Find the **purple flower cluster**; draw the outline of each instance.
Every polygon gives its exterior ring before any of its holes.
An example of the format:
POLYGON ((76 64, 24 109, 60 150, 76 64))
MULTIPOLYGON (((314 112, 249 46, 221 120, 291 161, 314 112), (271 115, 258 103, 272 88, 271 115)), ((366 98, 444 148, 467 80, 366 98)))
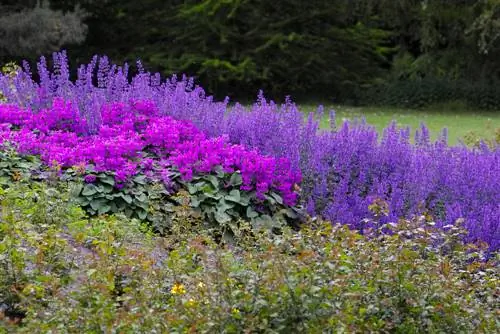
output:
MULTIPOLYGON (((249 150, 240 145, 230 144, 226 137, 208 138, 188 121, 179 121, 167 116, 160 116, 154 104, 149 101, 133 101, 127 104, 118 102, 103 105, 100 112, 101 124, 97 133, 89 136, 87 123, 72 104, 57 97, 53 102, 52 108, 44 109, 34 112, 11 105, 0 105, 0 124, 4 125, 1 129, 0 137, 16 144, 20 153, 40 155, 44 163, 66 167, 92 165, 97 172, 104 171, 114 171, 116 180, 120 185, 140 170, 151 170, 154 162, 151 158, 144 157, 145 153, 154 154, 158 160, 177 168, 184 180, 192 180, 193 174, 213 172, 218 165, 227 173, 241 172, 243 182, 241 189, 247 191, 256 190, 257 196, 263 199, 266 192, 275 190, 281 193, 286 204, 293 205, 298 201, 293 185, 300 182, 300 173, 293 171, 287 159, 264 156, 253 150, 249 150), (20 130, 11 130, 8 124, 18 126, 20 130)), ((87 175, 84 182, 91 183, 95 181, 95 176, 87 175)))
MULTIPOLYGON (((228 171, 234 168, 240 169, 246 185, 255 174, 252 186, 263 191, 270 187, 269 174, 285 181, 273 182, 272 186, 287 189, 298 179, 290 170, 300 170, 303 178, 301 200, 311 213, 358 228, 363 228, 364 218, 373 217, 369 207, 375 201, 388 203, 388 216, 381 221, 395 221, 399 218, 425 214, 441 225, 454 224, 457 218, 464 218, 472 240, 480 239, 489 243, 493 249, 500 249, 500 147, 472 149, 463 146, 449 147, 444 137, 432 144, 425 126, 419 130, 412 145, 409 129, 399 129, 394 125, 388 127, 381 137, 375 129, 362 122, 335 126, 335 114, 331 112, 331 130, 320 130, 318 125, 323 113, 322 109, 306 118, 296 105, 287 100, 281 105, 266 101, 262 94, 250 109, 239 105, 229 106, 229 101, 216 102, 190 80, 174 78, 162 81, 159 74, 148 74, 138 63, 139 73, 129 80, 128 66, 115 66, 105 57, 94 57, 89 64, 80 66, 76 82, 69 81, 67 60, 64 53, 56 53, 53 60, 54 71, 48 70, 44 57, 38 64, 39 83, 32 80, 28 65, 15 77, 0 75, 0 89, 11 104, 19 106, 19 114, 12 115, 13 105, 0 112, 3 121, 18 125, 24 117, 21 113, 29 109, 37 113, 57 104, 60 97, 78 107, 81 118, 86 120, 86 127, 81 130, 90 134, 100 134, 95 145, 102 145, 130 163, 141 157, 134 145, 139 142, 160 155, 169 153, 186 178, 192 173, 205 171, 215 164, 222 164, 228 171), (139 117, 148 117, 147 112, 159 114, 153 122, 140 121, 139 117), (122 110, 131 107, 138 115, 136 119, 122 110), (240 149, 245 151, 245 158, 240 157, 240 149), (182 120, 181 126, 170 126, 182 120), (129 101, 142 101, 133 106, 129 101)), ((73 132, 60 132, 58 136, 70 136, 75 143, 83 140, 73 132)), ((23 129, 18 136, 43 136, 23 129)), ((67 131, 66 125, 57 123, 57 131, 67 131)))

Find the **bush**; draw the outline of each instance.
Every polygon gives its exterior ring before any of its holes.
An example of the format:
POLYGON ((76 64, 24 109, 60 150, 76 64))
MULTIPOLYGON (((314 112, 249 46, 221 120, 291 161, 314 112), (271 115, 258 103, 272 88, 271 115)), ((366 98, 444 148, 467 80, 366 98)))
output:
POLYGON ((445 231, 419 221, 403 221, 397 226, 384 226, 391 234, 372 229, 370 239, 339 225, 315 223, 299 232, 284 229, 282 236, 265 233, 242 234, 233 245, 217 244, 188 220, 178 220, 172 235, 165 238, 154 237, 142 228, 137 221, 115 216, 103 216, 87 220, 82 210, 70 202, 68 192, 42 185, 33 189, 20 185, 1 191, 2 219, 0 226, 0 324, 4 330, 29 333, 54 331, 77 332, 243 332, 321 332, 326 328, 352 332, 427 332, 482 333, 495 332, 499 327, 496 304, 498 281, 498 258, 485 259, 481 249, 460 243, 462 229, 453 227, 445 231))
POLYGON ((455 101, 463 101, 471 108, 490 110, 500 110, 500 92, 498 82, 470 82, 463 80, 458 80, 454 81, 443 78, 423 78, 421 79, 402 79, 393 81, 389 81, 359 92, 358 101, 363 104, 374 105, 394 106, 406 108, 421 108, 436 104, 445 103, 455 101))

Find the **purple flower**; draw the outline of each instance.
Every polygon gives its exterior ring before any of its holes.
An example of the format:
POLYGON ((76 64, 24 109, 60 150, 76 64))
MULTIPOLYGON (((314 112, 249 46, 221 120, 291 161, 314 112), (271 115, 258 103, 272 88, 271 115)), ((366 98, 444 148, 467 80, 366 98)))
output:
POLYGON ((87 183, 94 183, 96 180, 96 176, 91 174, 84 176, 84 181, 87 183))

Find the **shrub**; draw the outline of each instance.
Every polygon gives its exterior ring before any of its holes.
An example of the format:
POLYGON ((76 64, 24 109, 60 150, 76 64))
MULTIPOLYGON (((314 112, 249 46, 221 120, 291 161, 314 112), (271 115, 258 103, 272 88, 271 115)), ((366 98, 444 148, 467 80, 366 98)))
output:
POLYGON ((371 229, 368 238, 339 225, 316 222, 298 232, 285 229, 281 236, 264 233, 243 234, 230 246, 216 243, 188 219, 177 220, 172 235, 165 238, 155 237, 143 230, 136 220, 113 216, 86 219, 81 209, 70 202, 68 193, 43 186, 33 189, 17 185, 1 192, 2 218, 0 225, 0 325, 6 331, 27 332, 65 331, 70 332, 240 332, 321 332, 328 328, 343 332, 495 332, 499 327, 496 300, 498 296, 498 257, 485 258, 483 249, 460 243, 462 231, 459 227, 437 228, 418 219, 381 227, 392 232, 371 229))
POLYGON ((427 77, 419 79, 402 79, 385 82, 366 89, 359 92, 358 100, 360 103, 372 105, 394 106, 408 108, 420 108, 436 104, 454 101, 462 101, 472 108, 491 110, 500 110, 500 93, 497 82, 490 82, 484 81, 474 82, 470 82, 463 80, 454 81, 449 79, 427 77))

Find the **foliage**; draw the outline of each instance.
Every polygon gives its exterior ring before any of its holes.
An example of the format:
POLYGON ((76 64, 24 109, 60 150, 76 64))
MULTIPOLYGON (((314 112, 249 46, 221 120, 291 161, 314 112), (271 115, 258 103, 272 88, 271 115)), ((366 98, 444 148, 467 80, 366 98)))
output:
MULTIPOLYGON (((106 57, 93 59, 90 64, 81 66, 75 83, 69 79, 66 54, 55 54, 56 70, 50 71, 42 58, 39 69, 40 82, 34 81, 26 68, 14 77, 0 75, 0 88, 8 99, 8 104, 0 105, 2 121, 24 129, 2 127, 1 136, 22 145, 21 153, 41 153, 43 161, 49 166, 54 159, 66 168, 82 162, 92 162, 99 167, 98 172, 115 171, 115 180, 120 183, 139 172, 141 163, 158 163, 156 179, 168 183, 168 175, 162 175, 161 171, 179 171, 183 180, 190 181, 192 177, 213 173, 220 165, 228 173, 240 170, 243 181, 239 191, 255 191, 261 201, 269 191, 278 192, 285 204, 293 206, 297 203, 305 207, 311 216, 318 216, 359 229, 364 218, 372 216, 367 207, 378 198, 388 203, 389 211, 383 223, 395 222, 401 218, 424 214, 429 215, 441 226, 452 224, 459 218, 464 218, 466 227, 470 232, 469 241, 480 239, 489 243, 492 249, 499 249, 500 239, 496 232, 500 219, 498 200, 500 188, 498 156, 500 152, 497 146, 470 149, 464 146, 448 147, 445 132, 434 144, 425 125, 415 133, 415 146, 410 138, 410 129, 399 129, 395 124, 388 127, 380 138, 376 130, 362 122, 336 126, 334 112, 330 118, 331 130, 319 130, 319 122, 313 113, 306 121, 301 111, 288 99, 281 105, 267 101, 262 93, 250 110, 240 105, 229 106, 228 101, 216 102, 199 87, 195 87, 189 79, 172 78, 162 82, 160 75, 142 71, 128 81, 128 68, 113 66, 106 57), (302 174, 300 204, 295 190, 302 174)), ((322 119, 322 109, 316 115, 322 119)))
POLYGON ((49 4, 44 1, 37 1, 37 5, 33 5, 26 3, 31 1, 7 1, 0 6, 0 60, 5 57, 16 58, 32 58, 33 55, 57 51, 64 45, 82 43, 85 39, 87 27, 82 21, 84 19, 84 15, 82 11, 78 9, 74 11, 64 13, 60 11, 50 9, 49 4), (13 6, 8 6, 10 2, 13 6))
POLYGON ((222 97, 227 94, 247 98, 258 89, 264 89, 271 94, 283 96, 293 93, 307 95, 314 91, 318 95, 338 98, 345 95, 358 84, 369 82, 382 72, 382 66, 387 63, 386 55, 391 51, 385 44, 388 33, 371 25, 352 13, 351 1, 344 0, 334 2, 322 0, 305 1, 289 0, 274 3, 259 1, 165 1, 149 0, 140 2, 117 0, 106 3, 79 1, 54 1, 54 8, 72 9, 67 3, 79 3, 91 14, 85 22, 89 25, 89 37, 80 52, 85 56, 91 56, 88 51, 108 54, 116 61, 127 59, 133 61, 139 57, 150 67, 167 75, 184 73, 195 76, 208 91, 222 97))
POLYGON ((20 156, 13 148, 5 147, 0 151, 0 185, 4 188, 8 187, 12 182, 27 181, 41 177, 42 168, 42 164, 36 156, 26 156, 28 155, 20 156))
POLYGON ((480 109, 496 111, 500 109, 500 92, 498 83, 485 81, 477 82, 471 82, 464 80, 452 80, 444 78, 428 77, 421 79, 401 79, 387 82, 372 86, 371 88, 360 93, 357 101, 364 104, 388 106, 395 106, 407 108, 421 108, 448 101, 463 101, 467 106, 480 109))
POLYGON ((500 145, 500 128, 493 129, 486 129, 491 131, 491 136, 488 138, 484 138, 484 134, 479 134, 473 131, 468 132, 464 138, 464 142, 468 145, 473 146, 479 148, 485 144, 489 147, 493 148, 500 145))
POLYGON ((77 196, 77 203, 91 215, 99 215, 117 213, 123 213, 128 217, 146 220, 149 209, 149 197, 153 195, 151 190, 155 189, 155 184, 147 184, 146 179, 144 175, 137 175, 130 179, 125 187, 115 187, 115 181, 112 174, 102 172, 94 174, 87 174, 94 176, 96 181, 91 183, 78 183, 72 187, 72 192, 77 196))
POLYGON ((231 247, 216 244, 195 226, 183 220, 178 221, 174 234, 166 238, 151 237, 133 220, 112 216, 85 219, 82 210, 68 202, 68 193, 40 188, 36 190, 15 186, 1 193, 2 219, 0 226, 0 300, 1 310, 0 325, 4 330, 29 333, 64 330, 70 332, 185 332, 283 332, 296 331, 316 333, 328 328, 343 332, 464 332, 490 333, 498 330, 498 258, 493 256, 487 261, 481 248, 460 243, 462 230, 458 228, 443 230, 421 221, 401 221, 399 226, 382 226, 393 231, 391 235, 372 230, 369 239, 339 225, 316 223, 298 232, 283 230, 283 235, 255 234, 250 238, 245 234, 231 247), (32 213, 38 213, 36 221, 32 213))
POLYGON ((231 241, 240 230, 239 222, 245 221, 250 222, 252 227, 256 230, 266 229, 270 231, 279 232, 284 226, 298 226, 302 214, 300 208, 287 206, 280 194, 274 191, 270 191, 261 198, 256 191, 242 191, 238 188, 243 182, 240 172, 226 173, 221 168, 214 174, 195 176, 189 183, 181 181, 183 188, 187 190, 187 198, 195 216, 199 216, 209 223, 210 229, 216 229, 223 232, 223 237, 231 241))

